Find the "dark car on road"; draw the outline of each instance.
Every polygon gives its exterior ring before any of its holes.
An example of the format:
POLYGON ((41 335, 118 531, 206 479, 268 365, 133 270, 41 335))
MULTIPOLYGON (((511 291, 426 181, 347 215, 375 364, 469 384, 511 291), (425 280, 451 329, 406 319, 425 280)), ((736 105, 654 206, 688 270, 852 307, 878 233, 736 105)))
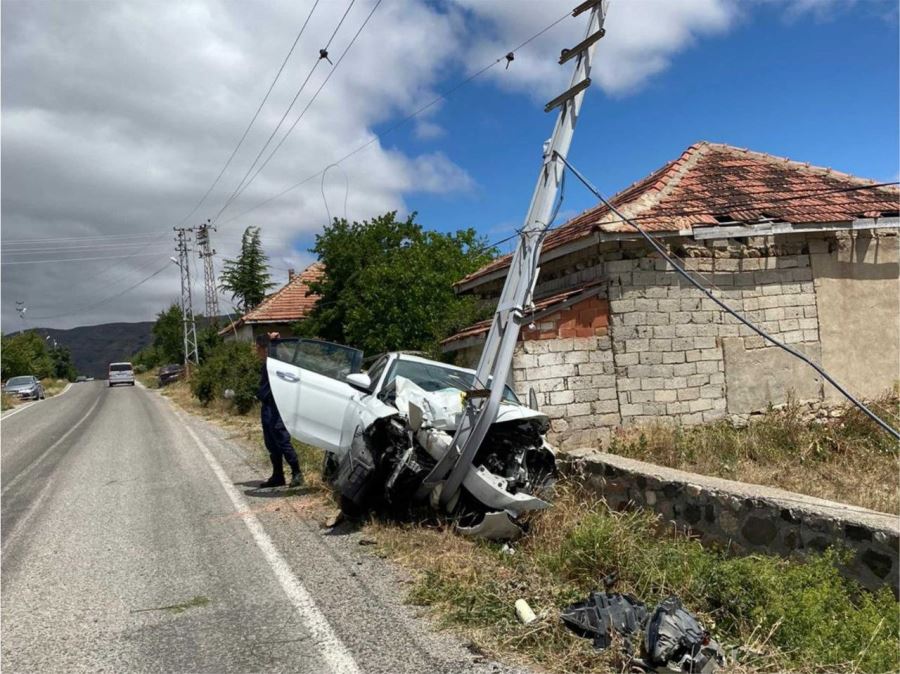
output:
POLYGON ((182 365, 173 364, 163 366, 159 371, 158 376, 158 385, 162 387, 176 381, 181 378, 183 370, 182 365))
POLYGON ((44 388, 39 379, 34 376, 29 375, 27 376, 19 376, 10 378, 3 387, 3 392, 11 396, 17 397, 21 399, 28 399, 37 400, 45 398, 44 388))

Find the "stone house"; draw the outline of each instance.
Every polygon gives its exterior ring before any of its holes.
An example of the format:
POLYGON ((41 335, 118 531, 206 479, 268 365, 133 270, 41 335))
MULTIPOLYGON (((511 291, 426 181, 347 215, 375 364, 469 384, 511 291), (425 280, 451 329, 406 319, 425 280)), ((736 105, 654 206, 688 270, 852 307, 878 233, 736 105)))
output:
POLYGON ((288 283, 267 297, 257 306, 232 323, 221 329, 219 333, 226 340, 253 341, 256 336, 264 332, 278 332, 284 337, 293 336, 293 326, 307 316, 318 300, 318 296, 309 293, 309 284, 320 279, 324 271, 324 266, 316 261, 298 274, 290 273, 288 283))
MULTIPOLYGON (((898 271, 899 190, 829 169, 720 144, 702 142, 690 147, 678 158, 616 195, 612 203, 654 235, 702 284, 765 331, 811 356, 842 384, 861 397, 876 397, 900 379, 900 275, 898 271)), ((614 428, 665 418, 690 425, 729 416, 742 418, 793 396, 802 401, 834 402, 839 394, 805 364, 748 330, 684 280, 640 238, 636 231, 601 205, 585 212, 548 234, 544 244, 533 315, 523 327, 514 361, 513 386, 523 397, 534 388, 541 407, 552 418, 552 439, 564 448, 604 441, 614 428)), ((473 294, 492 307, 499 295, 510 260, 506 255, 456 283, 457 292, 473 294)), ((483 321, 446 339, 442 347, 467 366, 476 363, 490 323, 483 321)))

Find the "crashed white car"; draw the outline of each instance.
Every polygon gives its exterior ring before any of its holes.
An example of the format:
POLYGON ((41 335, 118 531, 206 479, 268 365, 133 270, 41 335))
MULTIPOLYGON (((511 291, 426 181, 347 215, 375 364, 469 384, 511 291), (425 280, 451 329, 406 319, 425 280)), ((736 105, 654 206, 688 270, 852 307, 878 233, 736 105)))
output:
MULTIPOLYGON (((397 351, 380 356, 363 372, 361 350, 313 339, 286 339, 274 341, 266 364, 275 401, 291 436, 326 451, 323 473, 340 493, 345 506, 364 509, 385 504, 404 506, 417 501, 430 501, 436 508, 444 476, 431 473, 451 449, 453 433, 467 409, 466 398, 477 395, 474 371, 397 351)), ((555 453, 543 438, 549 424, 547 416, 522 404, 507 385, 498 415, 464 478, 462 490, 449 501, 448 508, 465 532, 495 538, 515 537, 521 531, 513 520, 523 514, 550 505, 537 495, 551 485, 556 477, 555 453)))

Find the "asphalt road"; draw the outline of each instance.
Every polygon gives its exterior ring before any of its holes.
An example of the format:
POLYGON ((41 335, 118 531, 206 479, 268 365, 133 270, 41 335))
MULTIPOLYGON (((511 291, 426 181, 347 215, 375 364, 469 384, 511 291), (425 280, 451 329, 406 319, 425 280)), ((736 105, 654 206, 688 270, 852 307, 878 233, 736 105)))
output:
POLYGON ((436 633, 402 601, 403 592, 392 569, 352 536, 330 536, 283 504, 282 497, 264 498, 245 484, 262 477, 248 460, 244 449, 230 441, 222 430, 180 412, 158 394, 138 387, 107 388, 104 381, 74 385, 65 395, 42 402, 0 421, 2 448, 2 668, 4 672, 411 672, 491 672, 506 671, 473 655, 451 636, 436 633))

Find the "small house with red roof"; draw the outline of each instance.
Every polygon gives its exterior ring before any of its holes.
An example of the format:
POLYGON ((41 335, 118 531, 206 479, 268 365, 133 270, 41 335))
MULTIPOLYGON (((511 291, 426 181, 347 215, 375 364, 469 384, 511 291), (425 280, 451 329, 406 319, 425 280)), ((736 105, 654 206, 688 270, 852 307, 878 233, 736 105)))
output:
MULTIPOLYGON (((656 237, 683 266, 721 299, 771 335, 809 355, 855 394, 871 399, 894 386, 900 377, 900 275, 898 271, 899 189, 829 169, 721 144, 702 142, 610 200, 621 212, 656 237)), ((741 419, 791 398, 812 403, 835 402, 838 394, 808 366, 744 327, 681 277, 640 236, 633 226, 600 204, 546 235, 532 316, 522 329, 513 369, 513 385, 522 396, 532 388, 552 422, 552 438, 563 447, 604 441, 614 428, 668 419, 691 425, 726 417, 741 419)), ((495 305, 511 259, 504 256, 456 283, 456 289, 495 305)), ((467 366, 477 362, 490 322, 470 326, 445 340, 442 347, 467 366)))
POLYGON ((233 339, 244 341, 252 341, 259 334, 271 332, 279 332, 283 338, 293 335, 293 326, 308 316, 318 300, 318 296, 310 292, 310 283, 320 280, 324 272, 324 266, 316 261, 298 274, 290 274, 288 283, 267 297, 256 307, 222 329, 220 333, 226 340, 233 339))

